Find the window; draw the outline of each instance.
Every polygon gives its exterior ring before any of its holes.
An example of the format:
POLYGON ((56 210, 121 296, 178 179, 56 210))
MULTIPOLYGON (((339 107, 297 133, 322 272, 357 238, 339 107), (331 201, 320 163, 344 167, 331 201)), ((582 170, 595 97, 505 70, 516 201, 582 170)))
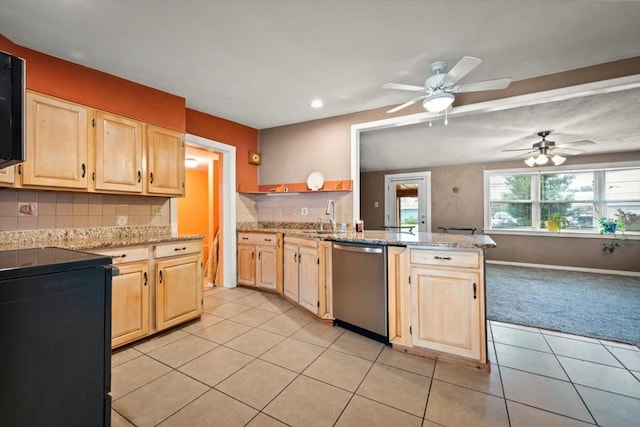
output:
POLYGON ((566 219, 563 229, 576 231, 599 232, 598 216, 621 219, 627 232, 640 232, 640 167, 628 167, 626 168, 596 168, 589 170, 568 170, 533 173, 518 170, 502 171, 498 170, 485 172, 485 184, 486 228, 494 230, 506 229, 529 231, 542 231, 546 229, 545 222, 552 214, 558 214, 566 219))

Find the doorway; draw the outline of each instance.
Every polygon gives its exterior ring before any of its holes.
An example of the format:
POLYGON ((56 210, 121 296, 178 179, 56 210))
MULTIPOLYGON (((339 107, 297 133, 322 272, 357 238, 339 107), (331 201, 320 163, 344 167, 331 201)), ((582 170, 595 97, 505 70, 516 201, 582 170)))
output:
POLYGON ((426 232, 431 230, 430 193, 430 172, 419 172, 415 173, 393 174, 385 175, 385 229, 391 231, 407 231, 416 230, 420 232, 426 232))
MULTIPOLYGON (((194 135, 186 134, 186 146, 204 150, 218 156, 219 165, 218 170, 221 179, 214 200, 219 200, 218 231, 219 229, 217 278, 216 285, 230 288, 236 287, 237 263, 235 254, 236 246, 236 147, 194 135)), ((178 233, 178 199, 171 198, 171 224, 173 233, 178 233)))

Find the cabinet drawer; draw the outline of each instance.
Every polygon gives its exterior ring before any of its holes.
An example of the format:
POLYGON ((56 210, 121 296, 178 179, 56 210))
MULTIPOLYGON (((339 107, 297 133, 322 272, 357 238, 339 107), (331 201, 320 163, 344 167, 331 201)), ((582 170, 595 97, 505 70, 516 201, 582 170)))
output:
POLYGON ((285 243, 287 243, 300 246, 302 247, 306 247, 314 249, 318 248, 318 240, 310 238, 290 237, 285 237, 285 243))
POLYGON ((147 247, 120 247, 118 248, 100 249, 92 252, 98 254, 112 257, 114 265, 139 261, 149 261, 149 251, 147 247))
POLYGON ((238 244, 252 244, 264 246, 276 246, 277 242, 277 238, 276 234, 258 233, 238 233, 238 244))
POLYGON ((202 250, 202 242, 199 240, 193 240, 189 241, 181 241, 163 244, 155 245, 154 251, 154 255, 156 258, 160 258, 180 255, 196 253, 200 253, 202 250))
POLYGON ((411 249, 410 256, 410 264, 431 265, 452 267, 479 268, 479 264, 480 258, 478 252, 474 251, 448 251, 440 250, 418 249, 411 249))

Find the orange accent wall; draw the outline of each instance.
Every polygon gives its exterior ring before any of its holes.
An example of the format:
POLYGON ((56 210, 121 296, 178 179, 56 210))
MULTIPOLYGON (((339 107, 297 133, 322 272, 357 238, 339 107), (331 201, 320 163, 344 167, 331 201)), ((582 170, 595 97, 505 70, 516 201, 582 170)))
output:
POLYGON ((0 49, 25 59, 27 63, 27 88, 39 92, 88 106, 178 131, 185 132, 185 115, 186 103, 184 98, 67 61, 16 45, 0 34, 0 49))
POLYGON ((178 211, 178 234, 205 234, 204 243, 205 247, 204 254, 205 262, 209 252, 209 246, 212 236, 208 236, 208 219, 210 214, 208 210, 208 170, 206 168, 188 169, 185 172, 185 196, 177 199, 178 211))
POLYGON ((236 147, 236 181, 237 189, 244 191, 256 191, 258 187, 258 167, 248 163, 248 152, 258 150, 258 130, 241 124, 186 108, 186 132, 195 135, 199 136, 236 147))

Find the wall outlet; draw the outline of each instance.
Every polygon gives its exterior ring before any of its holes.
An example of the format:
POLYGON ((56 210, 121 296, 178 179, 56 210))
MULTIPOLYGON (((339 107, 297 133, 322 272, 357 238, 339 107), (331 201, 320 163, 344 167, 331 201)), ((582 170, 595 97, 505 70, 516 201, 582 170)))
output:
POLYGON ((379 207, 379 203, 380 202, 376 201, 374 203, 374 208, 378 208, 379 207))
POLYGON ((301 215, 308 215, 308 208, 306 207, 302 207, 301 210, 301 215))
POLYGON ((124 215, 118 215, 116 218, 116 222, 117 226, 126 226, 128 222, 128 216, 124 215))
POLYGON ((156 216, 161 215, 161 211, 162 207, 160 206, 152 206, 151 209, 151 214, 152 216, 156 216))

